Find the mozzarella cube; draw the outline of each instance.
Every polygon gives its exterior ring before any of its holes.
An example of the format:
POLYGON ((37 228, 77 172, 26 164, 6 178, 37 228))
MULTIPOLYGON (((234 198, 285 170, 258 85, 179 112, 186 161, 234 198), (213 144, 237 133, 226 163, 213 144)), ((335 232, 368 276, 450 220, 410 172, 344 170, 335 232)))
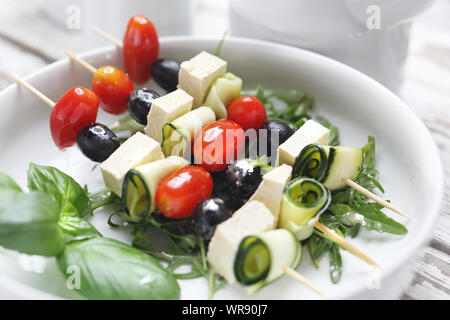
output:
POLYGON ((105 186, 113 191, 117 195, 121 196, 122 192, 122 187, 125 176, 128 171, 133 168, 140 165, 164 158, 164 156, 161 150, 160 144, 153 139, 139 132, 137 132, 127 140, 106 160, 100 165, 105 186))
POLYGON ((162 129, 165 124, 172 121, 186 113, 192 109, 193 99, 188 93, 181 89, 178 89, 152 101, 151 109, 147 117, 147 125, 145 128, 145 133, 150 137, 160 143, 162 142, 162 129))
POLYGON ((323 145, 327 145, 329 140, 329 129, 316 122, 312 120, 308 120, 289 138, 282 144, 278 148, 276 163, 276 166, 280 166, 281 164, 285 164, 293 166, 295 160, 298 156, 304 147, 308 145, 313 143, 323 145))
POLYGON ((243 238, 250 235, 254 235, 266 231, 271 230, 275 228, 275 220, 273 215, 269 209, 261 202, 257 201, 249 201, 237 211, 233 215, 232 217, 218 225, 208 247, 207 259, 215 273, 219 274, 224 277, 230 285, 236 282, 234 274, 234 261, 240 243, 243 238))
POLYGON ((284 164, 272 170, 263 176, 263 180, 262 181, 255 192, 248 201, 255 200, 259 201, 265 204, 267 208, 271 211, 277 224, 280 211, 281 203, 282 198, 284 189, 287 184, 290 180, 292 171, 292 167, 288 165, 284 164))
POLYGON ((203 51, 188 61, 185 61, 181 64, 179 74, 179 87, 194 97, 194 108, 202 105, 211 86, 214 81, 226 73, 227 66, 227 62, 216 56, 203 51))

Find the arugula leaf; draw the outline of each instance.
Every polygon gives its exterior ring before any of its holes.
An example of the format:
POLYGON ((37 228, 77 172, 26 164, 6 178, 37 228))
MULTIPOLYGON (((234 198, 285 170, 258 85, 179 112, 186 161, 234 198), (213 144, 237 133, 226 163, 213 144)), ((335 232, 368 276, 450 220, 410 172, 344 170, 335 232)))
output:
POLYGON ((368 139, 368 143, 362 148, 361 149, 363 153, 363 159, 362 170, 371 170, 374 168, 375 158, 375 138, 369 135, 368 139))
POLYGON ((134 246, 144 250, 150 254, 161 252, 164 252, 171 255, 181 255, 185 256, 198 257, 200 246, 198 237, 189 233, 190 220, 186 219, 176 220, 170 219, 166 219, 157 211, 146 217, 141 223, 134 225, 133 232, 133 238, 132 242, 134 246), (149 233, 152 228, 158 230, 166 241, 165 244, 158 245, 150 240, 149 233))
POLYGON ((329 255, 330 263, 329 270, 330 276, 332 283, 336 284, 340 281, 342 274, 342 258, 339 249, 339 245, 333 243, 329 250, 329 255))
POLYGON ((317 269, 319 268, 319 264, 318 262, 322 255, 329 250, 329 243, 331 242, 315 234, 313 234, 308 240, 307 245, 310 256, 312 261, 314 265, 317 269))
POLYGON ((115 299, 119 300, 126 299, 151 300, 156 299, 179 299, 180 293, 179 285, 173 275, 167 272, 157 260, 139 250, 121 242, 112 239, 96 237, 85 240, 75 240, 68 243, 64 251, 58 258, 58 263, 61 270, 65 275, 70 276, 66 272, 69 266, 77 266, 80 271, 80 287, 79 292, 85 297, 91 299, 115 299))
POLYGON ((90 238, 100 236, 102 236, 98 230, 89 222, 79 217, 73 216, 62 216, 58 221, 58 225, 65 234, 68 235, 70 240, 77 240, 90 238))
POLYGON ((222 37, 213 54, 218 57, 220 57, 221 53, 221 50, 226 37, 228 33, 228 31, 225 31, 222 37))
POLYGON ((106 188, 95 193, 91 193, 88 195, 91 205, 93 211, 99 208, 107 205, 114 204, 118 201, 120 201, 120 198, 114 193, 109 189, 106 188))
MULTIPOLYGON (((128 137, 139 131, 144 133, 144 126, 140 124, 136 121, 128 114, 123 118, 117 121, 116 123, 109 127, 116 135, 119 135, 127 133, 127 137, 128 137)), ((127 138, 119 138, 120 142, 123 143, 126 139, 127 138)))
POLYGON ((322 125, 330 130, 329 137, 329 141, 328 145, 333 146, 339 146, 340 144, 339 132, 338 128, 330 123, 325 117, 319 116, 318 115, 317 119, 322 125))
POLYGON ((81 186, 72 178, 56 168, 47 166, 41 166, 31 163, 28 170, 28 186, 31 191, 39 191, 53 196, 56 202, 60 204, 61 211, 61 215, 66 215, 84 217, 92 213, 91 205, 88 196, 81 186))
POLYGON ((408 232, 406 227, 385 215, 381 210, 383 207, 376 203, 367 203, 356 208, 353 208, 344 204, 331 205, 328 209, 334 215, 324 214, 324 220, 327 216, 329 222, 333 221, 350 226, 359 225, 368 230, 373 230, 375 231, 401 235, 408 232))
POLYGON ((260 100, 265 105, 267 117, 270 120, 279 120, 284 122, 296 130, 300 127, 309 119, 311 119, 311 115, 309 113, 314 107, 314 98, 303 92, 296 90, 291 90, 287 93, 278 93, 271 90, 264 89, 261 85, 258 85, 256 90, 252 90, 243 92, 243 95, 249 95, 254 96, 260 100))
POLYGON ((60 208, 51 196, 40 192, 31 192, 26 194, 16 190, 9 189, 0 189, 0 245, 6 248, 29 254, 48 256, 56 256, 63 250, 64 244, 64 236, 58 225, 60 208))
POLYGON ((2 173, 0 173, 0 189, 10 189, 15 190, 21 192, 22 190, 13 179, 6 175, 2 173))

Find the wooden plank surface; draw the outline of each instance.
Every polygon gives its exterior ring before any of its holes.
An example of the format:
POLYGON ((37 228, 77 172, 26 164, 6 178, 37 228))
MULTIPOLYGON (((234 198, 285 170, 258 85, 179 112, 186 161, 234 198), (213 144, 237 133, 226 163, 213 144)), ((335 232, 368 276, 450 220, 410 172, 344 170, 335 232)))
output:
MULTIPOLYGON (((433 234, 433 238, 422 259, 417 262, 415 279, 403 295, 403 299, 450 299, 450 117, 450 18, 450 0, 439 0, 426 14, 419 18, 413 27, 409 58, 406 67, 405 83, 399 95, 418 115, 429 129, 440 150, 443 164, 446 184, 443 204, 440 217, 433 234)), ((24 75, 37 70, 56 59, 62 58, 62 48, 69 48, 75 51, 81 51, 86 49, 81 33, 73 33, 68 36, 68 30, 61 23, 50 18, 40 9, 35 9, 41 1, 16 0, 14 1, 0 0, 2 7, 0 14, 0 52, 2 52, 0 62, 0 89, 11 83, 7 75, 12 71, 24 75), (16 23, 25 19, 27 23, 16 23), (29 29, 32 24, 33 30, 29 29)), ((225 1, 209 0, 195 0, 194 4, 197 15, 193 22, 193 34, 208 34, 221 35, 223 31, 228 29, 227 8, 225 1)))

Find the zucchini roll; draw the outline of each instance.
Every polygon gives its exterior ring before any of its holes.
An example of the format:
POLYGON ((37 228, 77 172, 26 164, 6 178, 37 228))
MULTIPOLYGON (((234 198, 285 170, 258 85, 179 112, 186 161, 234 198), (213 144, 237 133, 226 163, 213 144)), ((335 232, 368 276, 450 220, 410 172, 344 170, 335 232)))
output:
POLYGON ((213 110, 215 114, 217 119, 226 119, 227 113, 226 106, 233 100, 239 97, 242 89, 242 81, 243 80, 231 73, 226 73, 225 75, 215 80, 212 85, 205 100, 204 105, 208 106, 213 110))
POLYGON ((203 127, 215 121, 216 120, 215 115, 212 109, 206 106, 202 106, 185 114, 171 122, 164 125, 162 131, 163 140, 161 145, 162 151, 166 157, 171 156, 178 156, 183 157, 190 146, 195 133, 201 131, 203 127))
POLYGON ((346 185, 342 180, 344 177, 354 181, 358 176, 362 167, 363 157, 362 149, 347 147, 334 147, 315 144, 308 144, 301 152, 294 162, 292 177, 294 178, 303 176, 313 178, 322 183, 331 190, 344 188, 346 185))
POLYGON ((300 177, 291 181, 286 187, 284 191, 281 203, 281 207, 279 221, 279 227, 285 229, 289 230, 295 235, 298 240, 304 240, 311 236, 315 224, 318 220, 320 216, 328 207, 331 200, 331 192, 323 184, 311 178, 300 177))
POLYGON ((265 232, 258 235, 248 236, 243 239, 240 244, 234 262, 234 271, 236 279, 239 283, 248 287, 250 293, 254 293, 264 286, 280 278, 284 274, 283 267, 289 267, 294 269, 300 264, 302 257, 302 248, 299 242, 290 231, 282 229, 278 229, 265 232))
POLYGON ((139 222, 145 215, 154 211, 155 207, 155 195, 158 184, 162 179, 172 172, 180 168, 187 166, 190 162, 180 157, 176 157, 172 156, 167 158, 155 161, 132 169, 126 174, 122 191, 122 202, 129 222, 139 222))

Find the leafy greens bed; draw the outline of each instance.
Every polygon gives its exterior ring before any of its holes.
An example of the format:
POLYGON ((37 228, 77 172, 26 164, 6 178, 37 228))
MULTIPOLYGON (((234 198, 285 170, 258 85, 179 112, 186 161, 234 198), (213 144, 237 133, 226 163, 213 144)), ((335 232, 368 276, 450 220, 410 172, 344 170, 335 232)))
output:
MULTIPOLYGON (((209 285, 209 297, 226 284, 224 279, 214 274, 206 259, 207 242, 194 233, 191 219, 169 220, 157 212, 148 215, 139 223, 132 223, 132 246, 102 236, 88 220, 95 210, 102 208, 110 213, 108 224, 112 227, 120 227, 126 223, 127 217, 119 198, 107 189, 89 194, 87 187, 81 187, 74 179, 55 168, 30 164, 28 171, 28 193, 23 191, 10 177, 0 173, 0 245, 6 248, 29 254, 56 258, 62 272, 68 277, 68 269, 74 265, 78 266, 82 275, 79 292, 86 298, 99 299, 178 299, 181 293, 176 279, 207 278, 209 285), (183 273, 177 272, 182 265, 190 266, 190 271, 183 273)), ((406 228, 383 213, 380 205, 369 201, 365 196, 350 188, 333 192, 331 206, 319 217, 322 223, 342 236, 356 237, 362 228, 367 230, 401 235, 408 233, 406 228)), ((260 86, 255 90, 244 93, 255 96, 263 102, 266 108, 268 119, 279 119, 296 130, 312 117, 311 112, 314 106, 314 99, 305 93, 293 90, 285 94, 274 92, 260 86)), ((341 279, 343 265, 339 245, 327 238, 322 232, 315 230, 313 235, 305 242, 315 267, 319 268, 319 261, 328 251, 330 279, 337 284, 341 279)), ((375 155, 375 138, 369 137, 368 143, 362 149, 364 159, 361 171, 355 182, 370 190, 384 191, 377 179, 378 172, 374 169, 375 155)), ((112 129, 116 132, 127 133, 143 129, 127 116, 112 129)), ((340 145, 338 129, 323 117, 317 117, 318 122, 330 129, 330 145, 340 145)), ((268 168, 262 159, 256 159, 255 164, 268 168)))

